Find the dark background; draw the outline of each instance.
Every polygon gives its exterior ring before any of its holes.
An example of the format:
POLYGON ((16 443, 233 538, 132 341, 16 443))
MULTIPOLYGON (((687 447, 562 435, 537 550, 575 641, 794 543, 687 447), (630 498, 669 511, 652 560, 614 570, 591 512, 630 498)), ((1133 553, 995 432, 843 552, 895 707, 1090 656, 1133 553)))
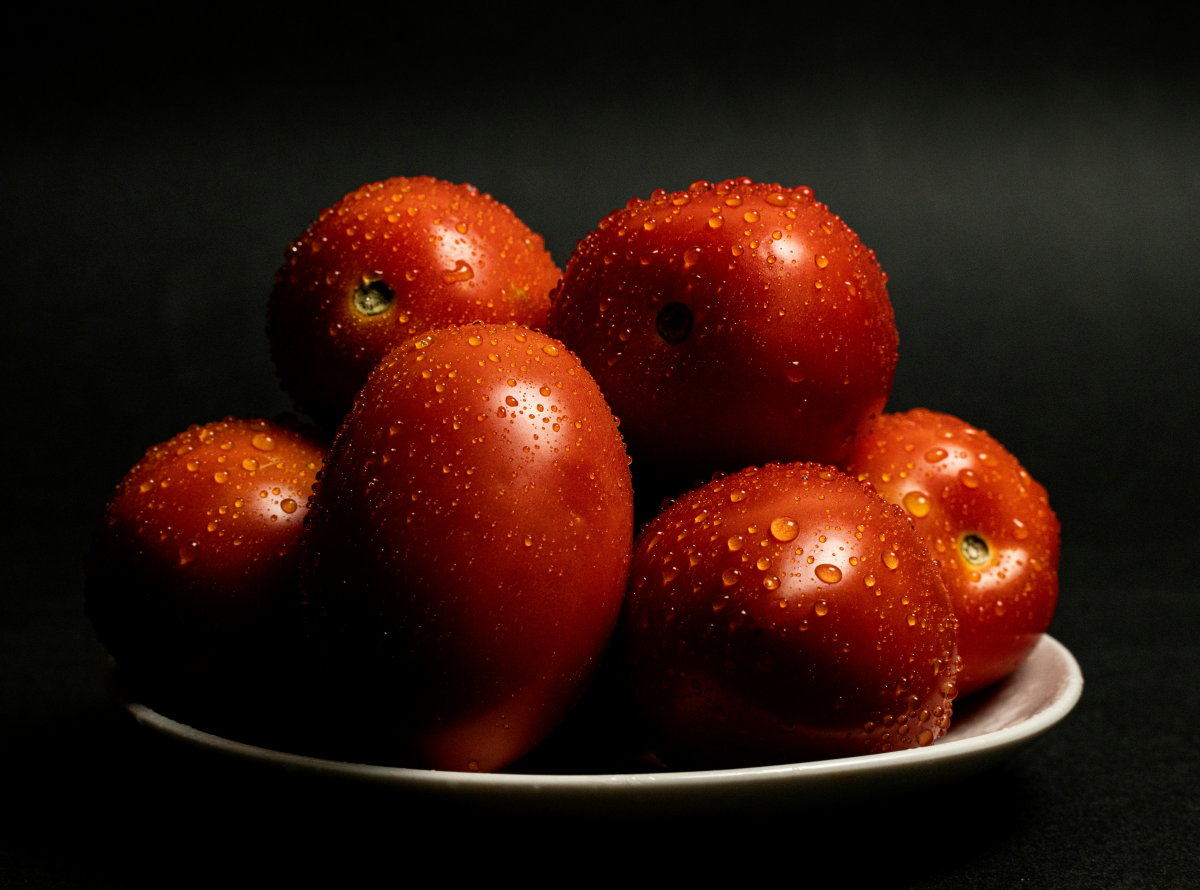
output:
POLYGON ((22 34, 3 62, 0 378, 6 414, 0 577, 0 886, 110 886, 232 871, 236 854, 250 854, 251 874, 386 866, 400 881, 421 864, 497 877, 729 867, 752 879, 778 869, 797 880, 826 869, 894 886, 1189 886, 1200 880, 1200 733, 1195 470, 1200 442, 1200 66, 1183 30, 1148 7, 1085 21, 1051 12, 1007 18, 868 4, 839 14, 753 6, 720 15, 613 3, 551 14, 447 4, 410 16, 282 11, 276 19, 133 20, 105 10, 84 21, 44 21, 22 34), (83 613, 81 559, 102 504, 143 451, 193 423, 290 409, 272 370, 264 334, 266 297, 285 247, 319 211, 365 181, 420 174, 473 183, 512 207, 564 265, 575 242, 629 197, 737 175, 810 187, 875 249, 887 273, 902 344, 890 411, 922 405, 959 415, 997 436, 1047 488, 1064 527, 1060 603, 1051 631, 1077 655, 1085 677, 1084 698, 1065 722, 1001 769, 915 798, 875 800, 825 812, 701 822, 527 821, 441 812, 216 766, 145 737, 106 705, 100 648, 83 613))

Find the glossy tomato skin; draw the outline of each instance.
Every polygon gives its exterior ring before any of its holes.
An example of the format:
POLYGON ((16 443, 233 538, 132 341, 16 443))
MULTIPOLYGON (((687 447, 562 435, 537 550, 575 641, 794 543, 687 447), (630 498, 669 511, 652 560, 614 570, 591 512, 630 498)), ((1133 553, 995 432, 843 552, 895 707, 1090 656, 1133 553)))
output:
POLYGON ((86 565, 86 607, 100 639, 124 669, 149 682, 201 685, 243 679, 275 670, 288 648, 286 633, 298 598, 299 540, 312 486, 324 460, 325 448, 306 432, 260 419, 227 420, 194 427, 150 449, 121 481, 96 530, 86 565))
POLYGON ((397 347, 375 370, 337 436, 312 505, 308 529, 311 564, 302 583, 314 633, 322 643, 341 698, 375 719, 369 730, 385 737, 392 761, 409 766, 463 771, 499 769, 524 754, 553 729, 582 694, 617 622, 633 536, 632 495, 628 461, 616 423, 595 382, 560 342, 522 327, 477 325, 436 330, 397 347))
POLYGON ((832 467, 814 464, 773 465, 729 475, 684 495, 642 530, 635 546, 621 629, 640 714, 655 739, 655 752, 672 768, 722 768, 858 755, 930 744, 949 726, 956 675, 955 622, 944 585, 922 542, 901 512, 832 467))
POLYGON ((894 378, 898 340, 884 275, 872 251, 808 189, 754 183, 744 178, 716 184, 698 183, 679 193, 655 192, 649 201, 634 199, 607 217, 577 247, 553 296, 547 330, 574 350, 596 378, 622 424, 637 478, 670 477, 677 483, 772 460, 836 462, 846 457, 855 439, 866 434, 886 402, 894 378))
POLYGON ((324 212, 289 248, 269 302, 268 331, 273 357, 284 387, 302 410, 331 430, 340 422, 371 370, 395 344, 434 326, 474 322, 514 322, 542 328, 548 308, 548 293, 561 276, 539 236, 531 231, 507 207, 469 185, 456 185, 427 177, 395 178, 363 186, 324 212))
POLYGON ((903 414, 883 415, 873 434, 861 442, 845 468, 857 478, 870 481, 887 501, 905 508, 937 558, 960 625, 959 651, 964 663, 958 686, 966 694, 1004 678, 1019 666, 1049 626, 1057 601, 1060 528, 1045 491, 993 437, 950 415, 917 409, 903 414))

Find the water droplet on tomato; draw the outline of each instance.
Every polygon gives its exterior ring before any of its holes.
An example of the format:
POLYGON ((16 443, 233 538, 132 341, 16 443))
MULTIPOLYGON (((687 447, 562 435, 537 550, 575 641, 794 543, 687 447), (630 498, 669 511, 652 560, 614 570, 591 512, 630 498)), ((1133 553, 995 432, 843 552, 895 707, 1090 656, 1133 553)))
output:
POLYGON ((897 554, 891 550, 882 554, 882 561, 889 570, 894 570, 898 567, 899 561, 897 554))
POLYGON ((291 498, 285 498, 280 503, 280 507, 285 513, 290 514, 294 513, 298 508, 297 502, 291 498))
POLYGON ((958 478, 962 485, 968 488, 973 489, 979 487, 981 481, 977 475, 971 469, 963 468, 958 474, 958 478))
POLYGON ((770 531, 772 536, 777 540, 781 542, 787 542, 795 539, 799 533, 799 527, 795 520, 787 517, 778 517, 773 519, 770 525, 770 531))
POLYGON ((816 576, 823 582, 831 584, 842 581, 842 572, 837 566, 830 564, 821 564, 816 567, 815 572, 816 576))
POLYGON ((200 545, 198 541, 194 540, 189 540, 179 547, 179 565, 183 566, 189 564, 198 556, 200 545))
POLYGON ((916 518, 922 518, 929 514, 932 504, 930 498, 926 493, 918 490, 911 490, 905 494, 902 500, 903 506, 910 514, 916 518))
POLYGON ((829 260, 823 255, 817 255, 815 258, 815 263, 818 268, 825 268, 829 265, 829 260))
POLYGON ((814 605, 814 611, 817 616, 823 617, 829 612, 829 604, 823 599, 819 599, 814 605))
POLYGON ((474 276, 474 271, 470 264, 465 261, 460 259, 455 261, 454 268, 449 270, 443 270, 441 276, 443 281, 448 284, 464 282, 471 280, 474 276))
POLYGON ((740 571, 734 568, 728 568, 722 574, 722 579, 723 585, 727 587, 732 586, 738 583, 740 579, 740 571))
POLYGON ((265 452, 269 452, 274 450, 276 446, 276 442, 272 436, 266 433, 257 433, 251 440, 252 447, 265 452))
POLYGON ((1014 537, 1018 540, 1024 540, 1028 538, 1029 534, 1028 527, 1021 520, 1014 518, 1012 521, 1014 537))
POLYGON ((218 483, 224 483, 228 480, 228 475, 223 471, 217 471, 213 477, 214 481, 218 483))

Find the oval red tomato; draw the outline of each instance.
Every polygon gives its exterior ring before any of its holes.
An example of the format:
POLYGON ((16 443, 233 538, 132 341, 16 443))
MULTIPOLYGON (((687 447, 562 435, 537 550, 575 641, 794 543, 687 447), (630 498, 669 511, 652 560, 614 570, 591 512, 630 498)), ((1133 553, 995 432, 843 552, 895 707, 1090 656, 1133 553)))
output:
POLYGON ((1022 662, 1049 625, 1056 604, 1058 587, 1059 525, 1045 491, 993 437, 952 416, 918 408, 905 414, 883 415, 873 434, 861 442, 846 466, 847 471, 873 483, 881 497, 906 509, 938 560, 959 622, 959 651, 964 663, 959 685, 964 693, 974 691, 1009 675, 1022 662))
POLYGON ((122 666, 140 677, 205 684, 218 678, 247 680, 248 675, 273 667, 281 654, 298 581, 300 532, 312 486, 324 460, 324 448, 302 432, 260 420, 227 420, 194 427, 151 449, 124 477, 96 530, 87 563, 85 604, 100 639, 122 666))
POLYGON ((678 489, 694 479, 773 460, 812 460, 834 464, 848 455, 854 441, 868 432, 890 393, 897 357, 897 334, 883 274, 872 251, 808 189, 759 184, 744 178, 713 185, 701 182, 673 195, 660 190, 611 214, 579 244, 553 297, 547 331, 566 342, 595 377, 621 420, 639 487, 665 477, 678 489))
POLYGON ((477 321, 520 323, 542 328, 549 304, 547 295, 561 274, 544 248, 543 240, 520 221, 509 208, 469 185, 455 185, 428 177, 396 178, 363 186, 326 211, 290 246, 270 300, 268 330, 272 353, 283 384, 301 409, 328 428, 337 427, 376 362, 401 341, 432 327, 477 321))
POLYGON ((393 761, 409 766, 456 770, 496 770, 526 753, 558 723, 582 694, 617 622, 634 531, 629 463, 615 421, 595 382, 560 342, 524 328, 475 325, 432 331, 395 349, 374 371, 338 434, 311 506, 307 543, 313 559, 302 584, 316 631, 343 697, 375 722, 369 729, 385 738, 393 761))
POLYGON ((655 739, 655 751, 672 768, 732 767, 857 755, 929 744, 949 726, 956 673, 955 620, 938 571, 903 513, 834 468, 811 463, 749 468, 684 495, 642 530, 635 547, 621 629, 640 714, 655 739))

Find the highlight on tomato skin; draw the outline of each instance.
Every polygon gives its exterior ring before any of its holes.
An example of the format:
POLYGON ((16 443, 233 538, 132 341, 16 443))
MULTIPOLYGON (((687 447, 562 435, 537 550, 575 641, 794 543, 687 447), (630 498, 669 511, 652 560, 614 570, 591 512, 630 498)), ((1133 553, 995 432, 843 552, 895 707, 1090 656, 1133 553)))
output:
POLYGON ((429 328, 478 321, 544 326, 550 294, 561 274, 544 247, 543 239, 518 219, 509 208, 469 185, 444 182, 430 177, 398 177, 362 186, 322 213, 288 249, 268 306, 268 338, 281 382, 301 410, 332 431, 340 422, 373 367, 398 343, 429 328))
POLYGON ((995 438, 953 416, 917 408, 906 413, 882 415, 873 433, 860 442, 845 466, 847 472, 873 484, 883 498, 904 508, 938 560, 959 622, 959 651, 964 663, 958 686, 966 694, 1006 677, 1019 666, 1049 626, 1057 602, 1060 527, 1045 490, 995 438))
POLYGON ((903 513, 833 467, 809 463, 753 467, 714 481, 681 497, 644 528, 636 541, 620 631, 639 712, 654 740, 654 751, 672 769, 726 768, 851 756, 929 745, 949 727, 957 675, 956 623, 943 582, 924 545, 903 513))
POLYGON ((873 252, 806 187, 790 188, 739 178, 716 184, 698 182, 682 192, 655 191, 649 200, 634 199, 601 221, 578 245, 554 294, 546 329, 573 349, 598 382, 622 423, 639 489, 668 478, 663 494, 673 495, 699 477, 774 460, 836 463, 848 457, 854 441, 868 433, 889 395, 896 367, 898 338, 884 274, 873 252))
POLYGON ((220 422, 194 426, 149 450, 119 484, 96 529, 86 563, 86 608, 99 638, 124 669, 148 683, 208 687, 223 683, 246 685, 277 670, 291 655, 292 612, 299 570, 299 540, 311 490, 325 457, 325 448, 303 428, 260 420, 227 418, 220 422))
POLYGON ((633 505, 628 459, 612 413, 592 378, 560 341, 519 326, 473 325, 432 330, 399 346, 375 369, 338 433, 311 505, 305 546, 310 555, 301 583, 309 628, 324 652, 335 695, 346 713, 362 718, 355 730, 384 761, 412 767, 465 771, 495 771, 525 754, 554 729, 582 695, 615 627, 625 587, 633 535, 633 505))

